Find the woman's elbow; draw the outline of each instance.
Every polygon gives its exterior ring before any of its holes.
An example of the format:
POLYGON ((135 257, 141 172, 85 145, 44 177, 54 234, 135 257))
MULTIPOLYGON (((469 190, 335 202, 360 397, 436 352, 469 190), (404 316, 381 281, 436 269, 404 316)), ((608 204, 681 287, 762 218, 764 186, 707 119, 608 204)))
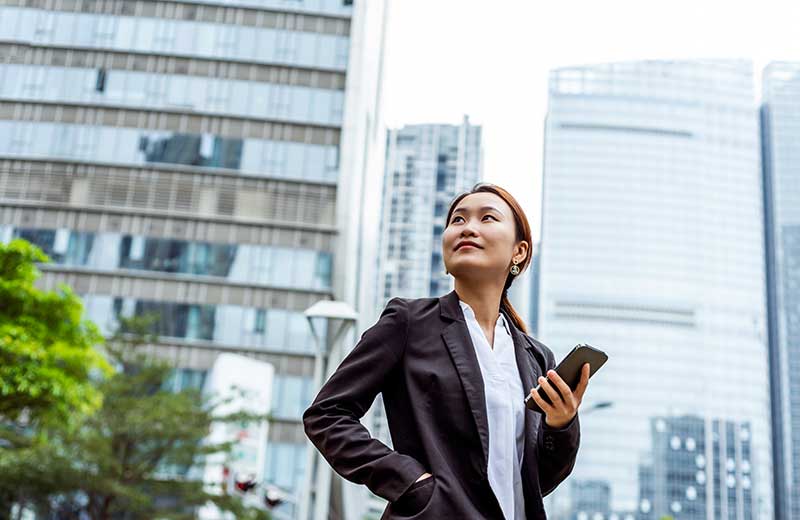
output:
POLYGON ((312 404, 302 413, 302 421, 305 434, 315 446, 318 444, 318 440, 322 430, 320 426, 321 416, 319 408, 316 404, 312 404))

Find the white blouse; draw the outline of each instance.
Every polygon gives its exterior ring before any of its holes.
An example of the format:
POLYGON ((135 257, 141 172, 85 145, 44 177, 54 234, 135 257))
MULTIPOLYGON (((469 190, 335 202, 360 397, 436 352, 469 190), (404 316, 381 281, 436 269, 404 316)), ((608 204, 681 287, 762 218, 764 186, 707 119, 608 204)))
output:
POLYGON ((488 479, 507 520, 525 520, 524 501, 521 477, 521 469, 524 447, 524 398, 526 393, 523 388, 516 361, 514 343, 504 316, 501 312, 495 326, 494 345, 492 349, 470 306, 459 299, 477 356, 484 384, 489 433, 488 479))

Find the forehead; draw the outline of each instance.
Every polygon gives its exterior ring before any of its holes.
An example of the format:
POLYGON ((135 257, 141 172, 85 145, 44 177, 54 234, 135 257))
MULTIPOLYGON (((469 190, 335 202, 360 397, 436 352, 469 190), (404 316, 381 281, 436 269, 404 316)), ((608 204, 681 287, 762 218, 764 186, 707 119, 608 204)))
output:
POLYGON ((457 212, 473 212, 477 211, 481 208, 489 206, 494 208, 504 215, 510 215, 511 210, 507 203, 500 197, 494 193, 480 192, 464 196, 453 211, 453 215, 457 212))

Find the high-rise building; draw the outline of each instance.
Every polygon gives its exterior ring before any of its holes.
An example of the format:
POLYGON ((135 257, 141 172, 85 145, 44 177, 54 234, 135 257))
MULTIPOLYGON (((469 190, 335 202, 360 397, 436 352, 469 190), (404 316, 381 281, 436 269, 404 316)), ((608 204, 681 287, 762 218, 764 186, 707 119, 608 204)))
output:
POLYGON ((581 481, 572 479, 569 484, 574 503, 574 511, 570 520, 589 520, 601 516, 605 519, 609 517, 611 500, 610 495, 610 487, 607 481, 601 480, 597 480, 581 481))
MULTIPOLYGON (((178 380, 199 385, 219 352, 236 352, 271 363, 276 369, 264 478, 299 498, 309 443, 302 429, 301 414, 313 397, 314 341, 303 311, 320 299, 344 300, 363 315, 347 340, 351 343, 376 316, 372 283, 375 255, 373 224, 379 219, 379 204, 366 195, 381 192, 385 140, 380 93, 386 15, 385 1, 307 0, 111 0, 107 1, 47 0, 35 3, 12 0, 0 4, 0 240, 23 237, 42 247, 55 262, 43 268, 42 284, 50 288, 63 281, 84 297, 89 317, 110 332, 119 314, 157 313, 160 342, 151 350, 179 364, 178 380)), ((292 517, 296 506, 290 501, 275 513, 292 517)))
MULTIPOLYGON (((651 419, 651 436, 652 452, 645 457, 640 467, 639 520, 657 520, 668 516, 685 520, 726 519, 755 519, 753 504, 752 450, 749 424, 686 415, 678 417, 655 417, 651 419)), ((769 481, 772 475, 764 475, 769 481)))
POLYGON ((643 456, 653 451, 649 417, 687 415, 751 425, 754 518, 771 519, 773 503, 770 477, 772 470, 765 290, 763 214, 760 167, 759 120, 755 105, 752 66, 748 61, 647 61, 564 68, 551 72, 546 128, 538 336, 561 359, 576 343, 587 343, 607 351, 609 360, 590 382, 583 406, 609 401, 614 405, 586 415, 582 421, 582 447, 571 479, 609 481, 612 511, 639 511, 639 465, 643 456))
POLYGON ((775 517, 780 520, 800 518, 800 63, 772 63, 765 68, 763 78, 762 132, 768 295, 770 355, 770 373, 772 401, 775 483, 775 517))
POLYGON ((466 116, 461 125, 429 124, 408 126, 388 132, 381 223, 377 304, 380 308, 393 297, 417 298, 442 295, 453 289, 453 278, 445 274, 441 250, 441 241, 449 205, 457 195, 472 188, 481 178, 482 152, 481 127, 472 125, 466 116))

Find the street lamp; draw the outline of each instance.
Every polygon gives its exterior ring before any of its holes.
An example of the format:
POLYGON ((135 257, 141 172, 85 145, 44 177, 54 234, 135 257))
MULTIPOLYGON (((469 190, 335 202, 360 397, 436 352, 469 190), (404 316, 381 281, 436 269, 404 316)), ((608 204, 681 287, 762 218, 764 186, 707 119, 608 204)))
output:
MULTIPOLYGON (((304 313, 309 323, 315 342, 314 389, 318 392, 324 382, 330 377, 340 361, 339 342, 356 322, 358 315, 348 303, 339 301, 321 300, 307 309, 304 313)), ((307 458, 305 481, 298 518, 302 520, 328 520, 331 497, 331 485, 336 484, 337 495, 341 494, 341 483, 333 482, 333 474, 322 455, 311 445, 307 458)), ((334 501, 341 506, 341 496, 336 496, 334 501)))

